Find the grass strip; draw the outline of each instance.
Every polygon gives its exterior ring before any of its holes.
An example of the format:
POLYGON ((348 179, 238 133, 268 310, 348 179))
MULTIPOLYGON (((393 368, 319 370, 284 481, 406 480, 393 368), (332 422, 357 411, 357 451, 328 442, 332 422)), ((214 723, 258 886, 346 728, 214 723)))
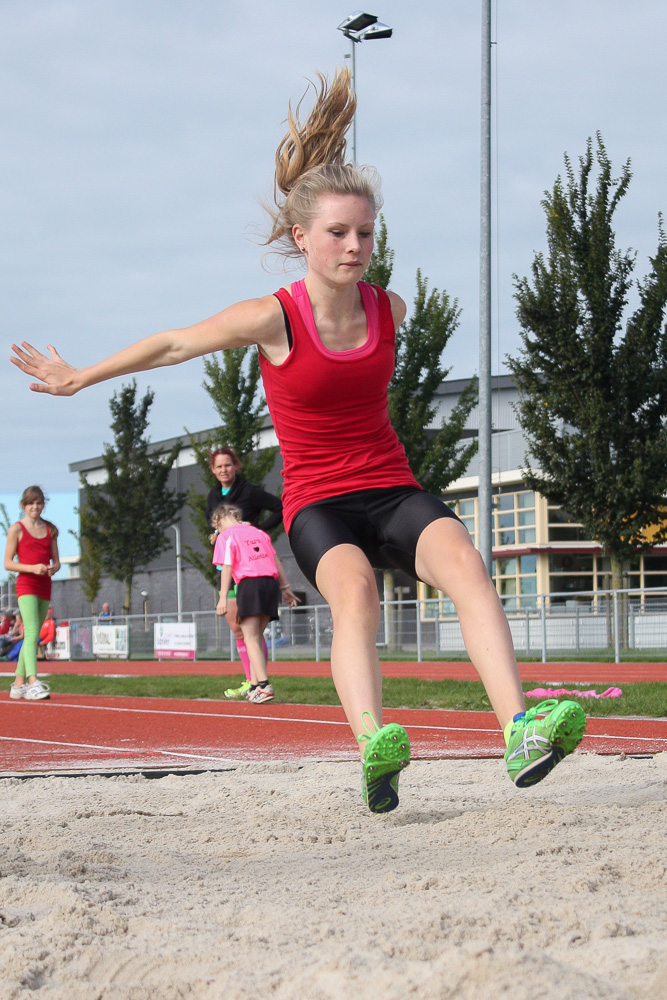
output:
MULTIPOLYGON (((89 695, 224 700, 224 689, 240 685, 242 678, 230 676, 221 677, 201 676, 107 677, 96 675, 51 675, 49 681, 53 694, 85 694, 89 695)), ((433 681, 410 678, 385 678, 383 682, 383 702, 386 708, 439 709, 482 711, 491 710, 483 685, 478 681, 442 680, 433 681)), ((639 716, 657 718, 667 715, 667 683, 647 682, 622 685, 622 697, 601 699, 569 697, 582 703, 588 716, 639 716)), ((339 705, 339 700, 331 678, 280 677, 272 677, 277 702, 312 705, 339 705)), ((524 691, 536 687, 536 682, 525 682, 524 691)), ((541 699, 527 699, 528 707, 537 704, 541 699)), ((1 687, 9 691, 10 680, 6 678, 1 687)), ((592 689, 590 684, 581 685, 582 690, 592 689)), ((599 693, 605 685, 596 685, 599 693)), ((577 686, 567 684, 573 691, 577 686)))

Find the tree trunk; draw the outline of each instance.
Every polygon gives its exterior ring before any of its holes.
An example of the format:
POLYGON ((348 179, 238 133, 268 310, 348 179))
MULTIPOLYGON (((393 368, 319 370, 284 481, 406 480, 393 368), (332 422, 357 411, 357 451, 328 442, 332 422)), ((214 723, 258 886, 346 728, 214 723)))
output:
MULTIPOLYGON (((619 619, 619 637, 621 649, 627 649, 629 640, 628 633, 627 594, 619 594, 616 606, 619 619)), ((622 559, 615 555, 611 555, 611 588, 614 592, 622 589, 623 585, 623 563, 622 559)))

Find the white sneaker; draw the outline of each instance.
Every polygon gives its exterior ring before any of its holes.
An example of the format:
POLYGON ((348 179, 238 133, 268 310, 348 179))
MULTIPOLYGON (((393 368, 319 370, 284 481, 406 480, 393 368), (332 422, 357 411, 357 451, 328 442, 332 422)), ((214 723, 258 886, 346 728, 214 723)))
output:
POLYGON ((27 685, 28 689, 24 696, 26 700, 42 700, 50 698, 50 689, 48 684, 38 679, 33 685, 27 685))
POLYGON ((15 700, 22 699, 26 696, 28 688, 27 681, 22 686, 18 686, 13 682, 10 688, 10 699, 15 700))
POLYGON ((254 704, 261 704, 273 700, 274 696, 274 690, 271 684, 267 684, 264 688, 258 686, 249 696, 249 701, 254 704))

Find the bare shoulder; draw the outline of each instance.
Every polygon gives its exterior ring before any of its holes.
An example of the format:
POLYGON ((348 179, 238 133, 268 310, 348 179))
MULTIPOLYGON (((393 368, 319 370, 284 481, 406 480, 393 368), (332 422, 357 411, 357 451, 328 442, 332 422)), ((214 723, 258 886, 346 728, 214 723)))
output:
POLYGON ((17 546, 20 538, 20 534, 21 530, 19 522, 13 522, 10 526, 7 532, 6 549, 6 557, 13 558, 16 553, 17 546))
POLYGON ((404 320, 407 312, 407 308, 406 304, 402 298, 394 292, 387 290, 387 294, 389 298, 391 307, 392 314, 394 321, 395 328, 398 328, 404 320))
MULTIPOLYGON (((395 330, 399 327, 405 318, 407 307, 403 299, 394 292, 386 288, 386 293, 389 299, 395 330)), ((376 296, 377 298, 377 290, 372 286, 376 296)))
POLYGON ((261 334, 258 328, 257 344, 264 356, 274 365, 280 365, 287 357, 289 353, 283 309, 279 300, 276 295, 272 294, 256 300, 258 316, 261 312, 261 334))
POLYGON ((282 322, 281 306, 274 295, 266 296, 240 301, 226 308, 218 314, 191 327, 186 331, 189 342, 187 350, 183 357, 177 357, 178 361, 213 351, 256 345, 262 348, 274 342, 279 335, 282 322))
POLYGON ((282 314, 280 304, 273 294, 242 301, 227 308, 225 314, 236 323, 245 326, 250 326, 255 330, 258 342, 264 336, 272 334, 275 327, 280 326, 280 318, 282 314))

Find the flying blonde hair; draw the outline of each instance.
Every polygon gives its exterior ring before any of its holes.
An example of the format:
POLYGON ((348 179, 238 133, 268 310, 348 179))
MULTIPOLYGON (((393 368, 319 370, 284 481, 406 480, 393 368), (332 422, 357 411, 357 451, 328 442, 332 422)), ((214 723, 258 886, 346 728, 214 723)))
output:
POLYGON ((357 100, 351 86, 351 76, 348 68, 337 71, 331 83, 318 72, 319 89, 311 82, 316 91, 315 103, 304 124, 299 121, 299 111, 308 90, 304 93, 294 112, 290 103, 287 120, 288 131, 279 144, 275 156, 274 199, 276 206, 267 208, 272 220, 272 230, 263 245, 274 245, 273 250, 286 256, 302 256, 291 233, 295 224, 307 229, 317 211, 320 195, 327 194, 362 196, 368 200, 376 216, 382 205, 379 176, 371 167, 357 168, 345 162, 347 151, 346 133, 353 120, 357 100))

